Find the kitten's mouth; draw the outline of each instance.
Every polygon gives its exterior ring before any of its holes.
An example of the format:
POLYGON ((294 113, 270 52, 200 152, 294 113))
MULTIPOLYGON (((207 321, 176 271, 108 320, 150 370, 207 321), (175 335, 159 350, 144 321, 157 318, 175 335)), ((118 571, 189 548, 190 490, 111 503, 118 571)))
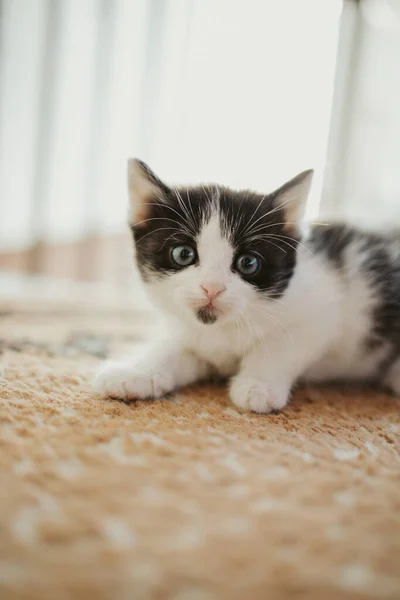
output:
POLYGON ((218 318, 218 316, 215 308, 211 306, 207 306, 197 310, 196 315, 199 321, 200 321, 205 324, 212 324, 216 322, 218 318))

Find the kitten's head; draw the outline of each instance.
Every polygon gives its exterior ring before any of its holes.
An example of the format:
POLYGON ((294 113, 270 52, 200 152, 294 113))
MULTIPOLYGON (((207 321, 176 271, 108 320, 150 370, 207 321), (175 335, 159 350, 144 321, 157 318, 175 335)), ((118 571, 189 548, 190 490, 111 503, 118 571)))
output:
POLYGON ((312 179, 312 171, 305 171, 274 192, 265 196, 249 191, 235 191, 216 185, 173 188, 160 181, 143 162, 133 159, 128 162, 128 181, 130 201, 130 223, 136 248, 136 258, 143 280, 154 301, 165 310, 181 318, 208 325, 238 319, 265 305, 265 299, 275 300, 284 293, 294 272, 299 234, 299 226, 312 179))

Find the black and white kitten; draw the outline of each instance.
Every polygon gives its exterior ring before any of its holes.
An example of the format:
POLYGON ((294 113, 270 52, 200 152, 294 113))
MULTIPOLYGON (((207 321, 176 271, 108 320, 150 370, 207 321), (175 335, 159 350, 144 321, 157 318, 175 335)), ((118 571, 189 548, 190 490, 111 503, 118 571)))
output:
POLYGON ((341 379, 377 382, 400 394, 400 234, 383 236, 359 231, 343 225, 311 226, 307 231, 300 225, 312 178, 312 171, 305 171, 271 194, 263 196, 249 191, 233 191, 219 184, 177 189, 164 184, 139 160, 129 160, 130 225, 133 235, 139 271, 150 296, 166 317, 165 326, 158 336, 122 362, 107 362, 97 375, 97 388, 102 395, 123 399, 154 398, 215 373, 230 378, 230 396, 235 406, 263 413, 286 406, 293 384, 300 379, 315 381, 341 379))

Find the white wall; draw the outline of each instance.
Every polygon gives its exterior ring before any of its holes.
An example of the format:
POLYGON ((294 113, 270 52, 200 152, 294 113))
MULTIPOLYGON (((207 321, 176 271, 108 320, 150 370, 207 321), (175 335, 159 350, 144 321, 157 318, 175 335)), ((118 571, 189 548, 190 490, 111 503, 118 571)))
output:
MULTIPOLYGON (((177 65, 181 78, 166 69, 154 147, 149 157, 160 171, 178 181, 214 180, 240 187, 251 187, 267 192, 304 169, 314 167, 317 171, 314 189, 314 201, 309 210, 315 214, 326 150, 333 86, 339 21, 342 2, 334 0, 247 0, 194 0, 190 37, 178 36, 182 58, 177 65)), ((174 28, 183 0, 176 0, 170 4, 169 25, 174 28)), ((164 41, 166 49, 171 43, 169 39, 164 41)))
POLYGON ((399 174, 400 152, 400 3, 396 0, 363 0, 359 7, 348 5, 348 23, 353 30, 354 40, 348 50, 352 56, 343 56, 343 60, 352 63, 347 82, 343 84, 343 91, 335 109, 337 115, 332 124, 332 137, 328 157, 332 164, 328 165, 322 215, 342 219, 375 228, 400 225, 400 179, 399 174))
POLYGON ((0 248, 12 250, 25 247, 39 240, 62 242, 76 239, 93 232, 119 230, 125 221, 125 162, 132 149, 132 143, 138 136, 138 115, 144 78, 148 5, 145 0, 7 0, 2 5, 0 66, 2 77, 0 96, 0 248))
POLYGON ((0 102, 0 249, 23 248, 39 240, 64 241, 80 238, 91 233, 116 231, 125 226, 125 162, 128 155, 139 155, 169 181, 193 183, 200 180, 214 180, 235 186, 252 187, 266 192, 304 168, 316 167, 317 175, 310 215, 317 211, 327 141, 341 0, 144 0, 4 0, 3 9, 0 62, 2 81, 0 102))

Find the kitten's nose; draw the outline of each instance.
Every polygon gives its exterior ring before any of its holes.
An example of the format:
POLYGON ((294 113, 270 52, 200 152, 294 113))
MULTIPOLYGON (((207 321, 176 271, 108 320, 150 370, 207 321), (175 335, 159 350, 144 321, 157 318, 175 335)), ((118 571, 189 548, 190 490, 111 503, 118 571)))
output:
POLYGON ((212 300, 226 290, 226 288, 223 284, 208 282, 210 283, 205 283, 199 286, 203 289, 203 290, 209 299, 212 300))

